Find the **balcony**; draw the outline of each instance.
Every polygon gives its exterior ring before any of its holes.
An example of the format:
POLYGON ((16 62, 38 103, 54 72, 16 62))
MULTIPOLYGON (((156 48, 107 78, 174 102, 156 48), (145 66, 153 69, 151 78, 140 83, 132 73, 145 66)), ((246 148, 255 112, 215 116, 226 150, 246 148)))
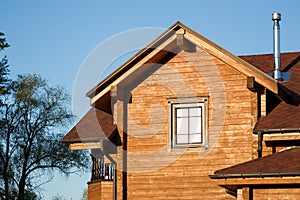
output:
POLYGON ((96 156, 91 155, 92 159, 92 170, 91 181, 113 181, 114 177, 115 167, 115 165, 106 161, 104 157, 102 156, 99 158, 94 157, 96 156))

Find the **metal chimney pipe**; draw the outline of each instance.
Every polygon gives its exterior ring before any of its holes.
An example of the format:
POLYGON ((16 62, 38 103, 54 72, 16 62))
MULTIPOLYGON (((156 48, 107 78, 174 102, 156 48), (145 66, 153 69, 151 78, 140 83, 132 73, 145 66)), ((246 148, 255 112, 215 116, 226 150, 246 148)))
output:
POLYGON ((273 78, 279 81, 283 79, 282 78, 280 68, 280 27, 279 22, 281 19, 281 14, 279 13, 274 12, 272 15, 272 20, 274 21, 273 32, 273 45, 274 63, 274 73, 273 78))

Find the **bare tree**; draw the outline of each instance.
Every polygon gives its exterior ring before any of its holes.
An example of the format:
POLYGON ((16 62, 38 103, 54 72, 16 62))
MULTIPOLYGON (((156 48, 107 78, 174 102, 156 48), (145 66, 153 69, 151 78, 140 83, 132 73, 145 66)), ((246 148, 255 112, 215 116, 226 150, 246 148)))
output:
MULTIPOLYGON (((10 80, 9 79, 8 77, 9 73, 9 68, 7 56, 4 56, 0 61, 0 95, 5 94, 6 94, 6 86, 10 80)), ((9 47, 9 45, 6 41, 6 39, 4 33, 0 32, 0 52, 9 47)))
POLYGON ((0 198, 9 200, 14 199, 20 200, 29 199, 34 199, 33 195, 38 187, 42 184, 51 180, 53 171, 55 169, 62 173, 68 175, 76 170, 85 169, 88 158, 85 153, 78 151, 70 151, 67 145, 61 143, 60 141, 64 134, 73 117, 70 110, 70 99, 62 87, 50 87, 44 79, 37 75, 26 75, 18 77, 17 81, 12 81, 8 88, 9 94, 1 96, 3 104, 0 110, 1 117, 0 126, 0 173, 1 177, 0 184, 3 195, 0 198))

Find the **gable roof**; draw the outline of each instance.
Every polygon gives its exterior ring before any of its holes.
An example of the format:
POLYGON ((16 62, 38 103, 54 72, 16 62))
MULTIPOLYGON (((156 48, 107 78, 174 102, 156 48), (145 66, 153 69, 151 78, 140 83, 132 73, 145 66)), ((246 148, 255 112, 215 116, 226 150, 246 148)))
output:
POLYGON ((62 140, 63 143, 73 143, 90 142, 97 141, 109 138, 111 138, 114 134, 117 128, 113 123, 113 119, 112 115, 109 114, 96 108, 91 108, 85 115, 69 132, 62 140))
POLYGON ((246 162, 227 168, 222 169, 214 172, 214 175, 210 175, 211 178, 216 179, 234 178, 269 177, 273 177, 296 176, 300 176, 300 148, 294 148, 287 150, 256 159, 251 161, 246 162))
MULTIPOLYGON (((288 128, 291 129, 300 127, 300 108, 299 106, 300 100, 299 96, 300 92, 300 77, 300 52, 294 53, 281 53, 281 63, 283 71, 291 71, 292 75, 289 81, 285 83, 279 83, 266 73, 273 71, 273 55, 269 54, 246 56, 241 56, 237 57, 194 31, 180 22, 177 22, 155 40, 139 52, 116 70, 87 93, 91 100, 92 105, 101 98, 107 100, 110 104, 110 96, 109 92, 123 80, 129 76, 142 65, 158 54, 163 50, 171 50, 170 43, 176 43, 178 35, 182 35, 185 39, 202 48, 210 54, 221 60, 247 76, 251 76, 255 77, 255 81, 262 85, 274 93, 284 92, 291 97, 291 102, 282 101, 268 116, 260 118, 254 130, 284 129, 288 128), (286 120, 281 120, 283 118, 286 120)), ((101 138, 105 135, 109 137, 116 128, 112 123, 112 116, 106 112, 93 108, 87 114, 69 133, 63 140, 63 142, 78 142, 85 141, 97 138, 101 138), (89 132, 85 130, 84 137, 79 137, 78 127, 87 127, 90 122, 92 127, 105 127, 105 131, 100 129, 100 135, 94 135, 94 128, 89 128, 89 132), (91 118, 92 112, 96 113, 98 121, 91 118)))
POLYGON ((177 22, 155 40, 139 52, 115 71, 109 76, 102 81, 88 92, 87 96, 91 98, 91 105, 92 105, 105 94, 110 91, 111 87, 117 86, 121 81, 125 79, 143 64, 148 61, 160 52, 165 49, 169 45, 177 39, 177 34, 182 35, 186 39, 196 45, 202 48, 210 54, 216 57, 242 73, 247 76, 251 76, 255 77, 255 81, 267 88, 274 93, 277 94, 278 90, 277 85, 277 81, 271 77, 264 73, 259 69, 255 67, 227 51, 191 29, 180 22, 177 22))
MULTIPOLYGON (((290 79, 286 82, 279 83, 279 90, 280 90, 290 97, 285 101, 280 102, 278 106, 274 109, 266 116, 259 119, 253 131, 263 131, 267 132, 273 130, 282 130, 282 132, 295 130, 296 131, 300 129, 300 90, 300 52, 292 52, 288 53, 281 53, 281 70, 284 72, 292 72, 290 79)), ((272 54, 264 54, 262 55, 241 56, 239 57, 248 62, 262 71, 266 73, 272 72, 274 64, 272 54)))

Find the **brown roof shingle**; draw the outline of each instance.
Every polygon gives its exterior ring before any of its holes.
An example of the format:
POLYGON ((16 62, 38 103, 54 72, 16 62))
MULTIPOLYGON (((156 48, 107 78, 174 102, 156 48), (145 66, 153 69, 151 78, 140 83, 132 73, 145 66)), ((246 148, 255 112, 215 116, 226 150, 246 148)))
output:
POLYGON ((293 148, 284 151, 273 154, 260 158, 250 161, 246 162, 230 167, 219 170, 214 172, 214 175, 209 176, 212 178, 226 178, 249 177, 263 177, 267 176, 271 177, 286 176, 300 176, 300 148, 293 148))
MULTIPOLYGON (((290 53, 281 53, 281 70, 284 72, 292 72, 290 79, 286 82, 281 82, 279 86, 281 91, 289 96, 289 100, 283 101, 273 110, 265 117, 260 118, 257 123, 254 129, 256 131, 260 130, 277 129, 299 129, 300 127, 300 78, 300 52, 294 52, 290 53)), ((272 72, 274 64, 272 54, 265 54, 261 55, 241 56, 239 57, 266 73, 272 72)))
POLYGON ((281 102, 273 111, 266 116, 260 118, 255 126, 254 131, 264 131, 268 132, 268 130, 274 130, 278 129, 283 131, 281 132, 285 132, 285 130, 299 130, 300 126, 300 110, 299 106, 297 106, 285 103, 286 102, 281 102))
POLYGON ((62 140, 62 142, 67 143, 75 143, 82 142, 95 141, 106 138, 111 138, 113 135, 117 127, 113 123, 113 119, 112 115, 100 110, 96 108, 91 108, 86 114, 70 131, 62 140))
MULTIPOLYGON (((281 53, 281 71, 284 72, 292 72, 292 74, 289 81, 279 83, 283 86, 293 91, 298 94, 300 94, 300 86, 299 88, 300 80, 300 52, 291 52, 287 53, 281 53)), ((258 55, 238 56, 242 59, 266 73, 272 72, 274 67, 274 61, 273 54, 260 54, 262 55, 258 55)))

